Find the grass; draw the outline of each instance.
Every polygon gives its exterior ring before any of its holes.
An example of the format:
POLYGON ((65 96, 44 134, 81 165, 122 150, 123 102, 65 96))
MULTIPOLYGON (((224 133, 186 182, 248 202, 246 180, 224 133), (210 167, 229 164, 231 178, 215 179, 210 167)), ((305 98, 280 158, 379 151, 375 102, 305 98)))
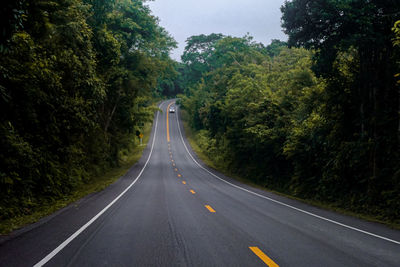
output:
POLYGON ((42 218, 51 214, 84 197, 92 193, 101 191, 124 175, 130 168, 133 165, 140 159, 149 139, 152 126, 152 123, 145 124, 144 130, 143 145, 141 146, 136 143, 131 152, 125 154, 120 161, 120 166, 110 169, 101 175, 92 177, 88 182, 81 185, 71 194, 59 199, 45 203, 37 207, 31 214, 20 216, 5 220, 0 222, 0 234, 3 235, 9 234, 11 231, 36 222, 42 218))
POLYGON ((274 190, 268 188, 264 185, 258 184, 248 179, 241 177, 234 173, 225 166, 221 166, 210 159, 204 152, 196 141, 195 138, 195 134, 188 124, 185 119, 186 115, 183 110, 182 114, 183 124, 187 140, 188 140, 193 150, 202 161, 208 166, 222 173, 227 176, 232 178, 247 185, 269 192, 295 200, 320 208, 327 210, 333 211, 341 214, 350 216, 365 220, 382 224, 394 229, 400 230, 400 224, 383 218, 381 218, 375 215, 357 212, 347 209, 340 207, 335 206, 334 203, 323 202, 310 199, 306 199, 297 197, 290 195, 274 190))

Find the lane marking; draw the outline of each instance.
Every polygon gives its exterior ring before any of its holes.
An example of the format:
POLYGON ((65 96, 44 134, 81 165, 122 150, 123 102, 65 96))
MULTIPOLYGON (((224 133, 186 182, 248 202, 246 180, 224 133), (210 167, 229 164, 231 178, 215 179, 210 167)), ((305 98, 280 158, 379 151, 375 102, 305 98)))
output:
POLYGON ((354 227, 335 221, 301 209, 282 202, 265 196, 239 186, 229 182, 221 178, 215 174, 208 170, 202 166, 197 162, 189 151, 184 141, 178 117, 179 117, 179 113, 176 109, 176 117, 178 128, 182 142, 184 146, 186 151, 194 163, 214 177, 225 183, 226 183, 238 189, 259 197, 270 201, 275 203, 297 211, 311 216, 343 227, 349 229, 383 240, 400 245, 400 241, 398 241, 382 236, 354 227))
POLYGON ((279 265, 277 264, 264 253, 257 247, 249 247, 252 252, 258 256, 264 263, 270 267, 279 267, 279 265))
POLYGON ((191 190, 189 191, 193 194, 197 193, 193 190, 191 190))
POLYGON ((207 205, 204 206, 212 213, 215 213, 216 212, 211 206, 207 205))
POLYGON ((182 184, 186 184, 186 181, 182 181, 182 184))
POLYGON ((167 136, 167 142, 170 142, 169 126, 169 108, 173 102, 172 102, 167 106, 166 111, 166 120, 167 136))
MULTIPOLYGON (((116 202, 136 183, 141 176, 147 165, 152 155, 157 132, 159 112, 157 112, 155 128, 153 139, 150 152, 148 157, 142 169, 138 175, 132 183, 121 193, 95 216, 80 228, 63 242, 40 261, 33 266, 36 267, 42 266, 52 259, 55 256, 64 248, 78 236, 87 228, 94 222, 103 214, 116 202)), ((159 107, 162 105, 161 103, 159 107)))
POLYGON ((177 168, 174 169, 176 173, 178 170, 177 168))
POLYGON ((171 164, 175 167, 176 166, 175 163, 171 164))
POLYGON ((181 177, 181 174, 176 175, 179 177, 181 177))

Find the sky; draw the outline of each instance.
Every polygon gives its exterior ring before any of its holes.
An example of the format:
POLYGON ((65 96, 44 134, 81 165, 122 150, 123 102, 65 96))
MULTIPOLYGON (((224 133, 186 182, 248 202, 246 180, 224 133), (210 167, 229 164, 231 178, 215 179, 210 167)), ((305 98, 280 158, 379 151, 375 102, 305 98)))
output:
POLYGON ((204 34, 219 33, 236 37, 243 37, 248 33, 254 37, 254 41, 262 43, 266 45, 270 43, 272 39, 279 39, 286 42, 287 37, 282 31, 280 19, 281 15, 280 7, 286 0, 155 0, 147 3, 150 7, 154 15, 160 19, 160 25, 165 28, 178 43, 178 48, 172 51, 172 58, 179 61, 185 47, 187 38, 194 35, 204 34))

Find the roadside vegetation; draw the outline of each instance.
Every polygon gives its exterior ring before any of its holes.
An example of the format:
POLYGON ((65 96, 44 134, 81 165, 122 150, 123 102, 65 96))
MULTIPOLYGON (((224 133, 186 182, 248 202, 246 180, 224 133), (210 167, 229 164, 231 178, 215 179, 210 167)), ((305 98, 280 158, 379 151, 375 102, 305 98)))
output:
POLYGON ((144 132, 147 139, 158 99, 182 93, 180 102, 198 148, 212 165, 260 186, 296 197, 363 214, 400 225, 400 117, 399 110, 400 62, 400 7, 396 1, 359 0, 317 1, 291 0, 282 5, 282 27, 289 37, 288 42, 274 40, 267 46, 253 41, 251 36, 233 37, 215 33, 190 37, 180 63, 173 61, 168 54, 177 43, 158 23, 143 0, 40 0, 5 0, 0 11, 0 192, 0 232, 4 233, 36 220, 92 192, 100 190, 117 179, 140 157, 143 147, 138 146, 137 134, 144 132))
POLYGON ((152 123, 146 123, 143 129, 144 135, 141 146, 139 138, 135 138, 131 144, 120 152, 120 157, 118 166, 106 169, 101 174, 92 176, 78 187, 74 188, 72 192, 61 197, 50 199, 42 199, 39 204, 40 206, 24 213, 2 220, 0 224, 0 234, 6 234, 21 227, 38 221, 42 218, 53 213, 82 198, 90 194, 101 191, 124 175, 141 157, 144 150, 149 140, 152 126, 152 123))
POLYGON ((181 98, 181 104, 196 143, 204 155, 218 168, 226 170, 261 186, 299 198, 324 203, 329 206, 367 215, 376 219, 400 225, 400 186, 399 75, 400 49, 399 45, 400 7, 391 1, 312 1, 292 0, 282 5, 282 25, 289 38, 287 43, 274 39, 268 47, 252 41, 250 35, 240 38, 216 34, 192 36, 188 40, 182 59, 184 66, 181 71, 185 91, 181 98))
POLYGON ((176 46, 174 39, 162 28, 143 1, 119 0, 55 0, 21 1, 5 1, 1 10, 0 73, 0 227, 3 233, 32 221, 89 193, 103 188, 122 174, 140 157, 142 148, 138 146, 137 132, 144 132, 146 137, 156 109, 154 102, 163 95, 174 95, 175 86, 169 81, 176 79, 178 64, 169 58, 169 51, 176 46))

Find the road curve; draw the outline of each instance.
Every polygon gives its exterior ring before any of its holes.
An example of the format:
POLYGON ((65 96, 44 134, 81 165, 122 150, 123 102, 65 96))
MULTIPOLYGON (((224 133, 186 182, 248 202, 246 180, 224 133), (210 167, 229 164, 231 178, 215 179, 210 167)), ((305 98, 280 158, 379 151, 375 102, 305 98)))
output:
POLYGON ((38 223, 13 233, 0 241, 0 266, 204 266, 400 266, 400 232, 381 225, 330 212, 244 185, 204 166, 194 154, 184 136, 178 113, 168 113, 167 107, 174 104, 171 99, 160 104, 163 113, 157 111, 149 143, 140 161, 115 183, 101 192, 93 194, 42 220, 38 223))

